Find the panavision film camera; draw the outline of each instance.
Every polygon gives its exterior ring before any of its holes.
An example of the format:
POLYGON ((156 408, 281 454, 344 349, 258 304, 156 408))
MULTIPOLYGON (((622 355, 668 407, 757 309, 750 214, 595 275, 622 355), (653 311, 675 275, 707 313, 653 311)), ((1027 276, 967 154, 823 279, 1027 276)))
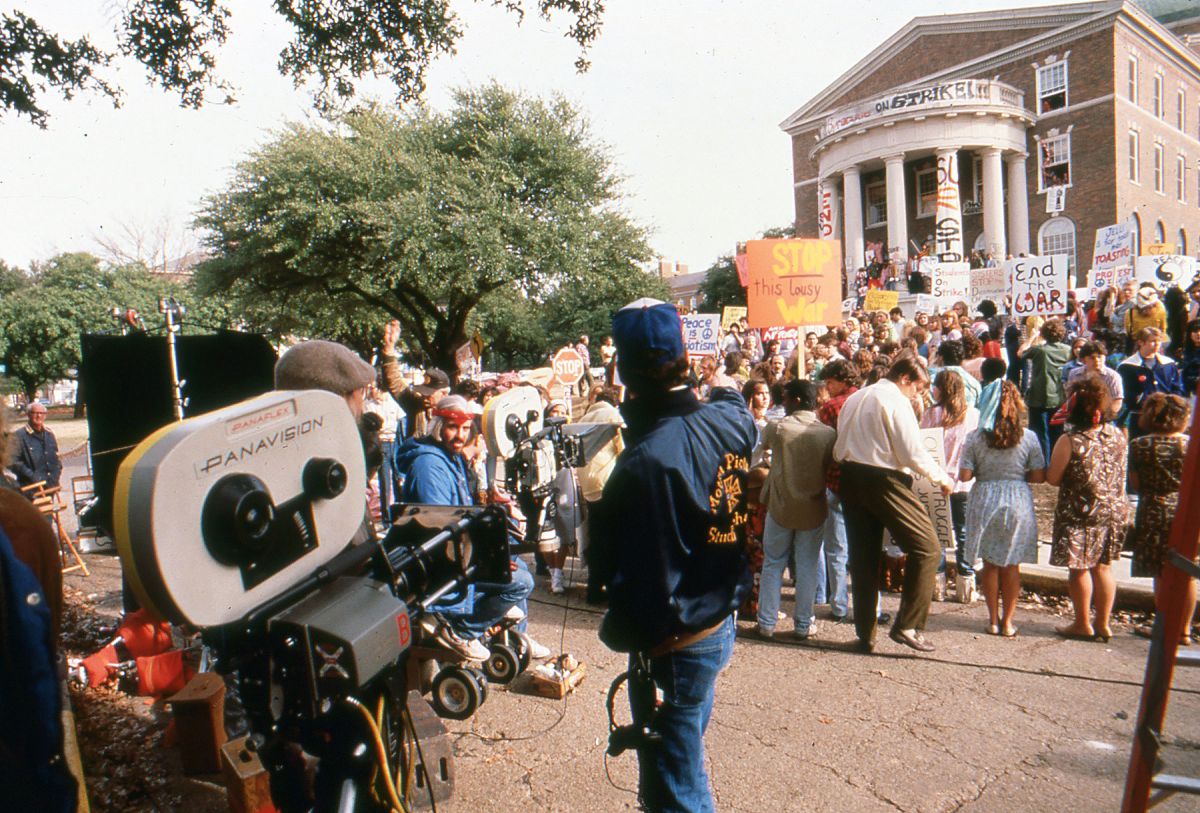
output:
POLYGON ((506 582, 510 577, 506 515, 498 508, 407 507, 382 541, 374 538, 365 519, 366 474, 360 435, 343 399, 323 391, 275 392, 161 428, 132 450, 118 469, 113 505, 114 533, 129 583, 142 605, 171 622, 198 630, 215 655, 217 670, 234 677, 259 756, 271 774, 274 803, 283 811, 331 810, 344 811, 406 810, 431 797, 447 770, 421 753, 418 717, 409 706, 409 689, 416 689, 406 660, 416 616, 443 594, 471 581, 506 582))

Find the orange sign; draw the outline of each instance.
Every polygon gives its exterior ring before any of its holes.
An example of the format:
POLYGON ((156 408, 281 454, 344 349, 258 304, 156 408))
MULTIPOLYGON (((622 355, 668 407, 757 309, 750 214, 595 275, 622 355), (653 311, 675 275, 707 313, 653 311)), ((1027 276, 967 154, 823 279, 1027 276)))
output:
POLYGON ((757 328, 821 325, 839 322, 841 317, 841 242, 836 240, 798 239, 767 239, 747 242, 749 274, 747 290, 748 318, 750 327, 757 328))
POLYGON ((580 354, 572 348, 566 347, 557 352, 552 360, 552 368, 556 379, 565 386, 572 386, 579 382, 584 376, 584 362, 580 354))

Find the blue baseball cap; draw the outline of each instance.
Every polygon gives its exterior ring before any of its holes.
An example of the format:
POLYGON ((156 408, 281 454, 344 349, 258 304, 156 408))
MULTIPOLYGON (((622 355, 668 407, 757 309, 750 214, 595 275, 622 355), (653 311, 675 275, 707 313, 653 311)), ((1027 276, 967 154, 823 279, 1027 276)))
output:
POLYGON ((652 298, 641 298, 625 306, 613 316, 612 333, 617 352, 617 367, 622 378, 634 377, 641 373, 654 371, 686 354, 682 333, 682 325, 676 306, 652 298))

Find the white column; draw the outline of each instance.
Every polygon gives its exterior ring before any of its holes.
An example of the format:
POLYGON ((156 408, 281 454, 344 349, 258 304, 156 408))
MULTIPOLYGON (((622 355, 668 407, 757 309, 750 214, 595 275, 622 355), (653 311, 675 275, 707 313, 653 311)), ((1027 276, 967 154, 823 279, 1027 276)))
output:
POLYGON ((983 196, 983 220, 986 246, 989 253, 996 259, 1001 262, 1005 259, 1007 248, 1004 226, 1004 216, 1001 149, 995 148, 986 148, 981 153, 983 196))
POLYGON ((946 147, 937 149, 937 201, 934 236, 934 252, 941 262, 960 262, 965 260, 962 231, 962 219, 958 172, 958 147, 946 147))
POLYGON ((904 177, 904 154, 885 156, 888 245, 889 253, 899 248, 901 260, 907 257, 907 212, 904 177))
POLYGON ((848 284, 852 290, 857 269, 863 267, 864 259, 863 215, 862 200, 861 175, 857 166, 852 166, 843 171, 844 229, 844 252, 848 284))
POLYGON ((1028 213, 1028 193, 1026 163, 1027 153, 1013 153, 1006 157, 1008 176, 1008 251, 1015 256, 1022 254, 1030 254, 1029 220, 1028 213))

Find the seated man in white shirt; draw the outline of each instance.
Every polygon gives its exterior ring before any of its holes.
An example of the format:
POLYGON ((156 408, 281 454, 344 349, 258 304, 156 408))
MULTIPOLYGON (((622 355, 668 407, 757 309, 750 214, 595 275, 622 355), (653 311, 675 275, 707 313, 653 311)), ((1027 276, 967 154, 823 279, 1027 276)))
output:
POLYGON ((841 465, 841 493, 844 504, 856 631, 861 651, 870 652, 874 647, 883 529, 887 529, 898 546, 907 554, 901 604, 889 636, 893 641, 927 653, 935 648, 921 633, 927 619, 935 576, 941 555, 940 544, 927 511, 912 490, 913 472, 929 479, 948 495, 954 484, 922 446, 919 427, 910 399, 921 394, 929 385, 928 373, 915 357, 902 355, 893 364, 884 379, 855 393, 845 403, 838 418, 838 436, 833 456, 841 465))

